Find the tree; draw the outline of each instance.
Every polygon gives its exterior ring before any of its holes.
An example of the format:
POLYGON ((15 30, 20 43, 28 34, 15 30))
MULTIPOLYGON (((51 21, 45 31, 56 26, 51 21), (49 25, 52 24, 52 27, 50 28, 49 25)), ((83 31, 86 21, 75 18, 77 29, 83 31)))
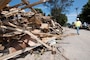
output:
POLYGON ((43 13, 42 9, 39 8, 35 8, 35 10, 39 13, 43 13))
POLYGON ((50 6, 50 9, 56 8, 60 8, 62 12, 66 11, 66 9, 70 6, 71 6, 74 1, 75 0, 51 0, 47 3, 44 4, 47 5, 49 8, 50 6))
POLYGON ((60 13, 60 9, 52 9, 51 11, 51 15, 52 15, 54 19, 57 19, 55 20, 63 26, 67 23, 67 16, 64 14, 60 13))
POLYGON ((56 17, 57 22, 61 24, 62 26, 66 25, 67 21, 67 16, 64 14, 60 14, 60 15, 56 17))
POLYGON ((41 13, 45 16, 47 14, 43 13, 42 9, 38 8, 35 8, 35 10, 39 13, 41 13))
POLYGON ((49 13, 48 16, 51 16, 49 13))
POLYGON ((51 16, 53 16, 57 21, 58 22, 62 25, 65 25, 67 21, 67 16, 64 14, 62 14, 68 11, 67 8, 73 4, 71 3, 75 1, 71 0, 51 0, 47 3, 45 4, 49 7, 50 7, 51 12, 51 16))
POLYGON ((54 7, 51 11, 51 15, 55 18, 57 22, 61 24, 63 27, 67 22, 67 16, 66 15, 61 13, 61 9, 59 8, 55 9, 54 7))
POLYGON ((86 22, 90 24, 90 0, 88 0, 88 2, 83 6, 82 11, 82 12, 79 16, 79 17, 82 22, 86 22))

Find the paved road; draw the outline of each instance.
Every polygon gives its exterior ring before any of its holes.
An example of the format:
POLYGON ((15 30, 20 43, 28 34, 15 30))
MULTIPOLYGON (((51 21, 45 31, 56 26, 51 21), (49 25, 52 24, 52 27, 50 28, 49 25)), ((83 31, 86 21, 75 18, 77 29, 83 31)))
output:
POLYGON ((67 35, 66 38, 63 38, 63 40, 59 42, 61 42, 61 45, 64 48, 64 54, 66 57, 69 58, 69 60, 90 60, 90 31, 87 30, 80 30, 80 35, 76 35, 76 30, 75 29, 68 29, 68 28, 64 28, 65 29, 65 33, 63 33, 67 35), (67 34, 68 34, 68 35, 67 34))

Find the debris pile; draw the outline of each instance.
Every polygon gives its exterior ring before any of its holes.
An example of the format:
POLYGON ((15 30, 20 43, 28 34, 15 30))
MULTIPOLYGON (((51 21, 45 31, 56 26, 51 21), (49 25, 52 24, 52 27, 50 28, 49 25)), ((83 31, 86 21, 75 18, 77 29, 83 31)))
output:
MULTIPOLYGON (((1 52, 3 53, 8 52, 10 54, 17 51, 24 49, 27 47, 33 48, 31 47, 38 46, 40 44, 46 47, 51 50, 52 50, 52 47, 51 47, 54 43, 55 45, 55 40, 58 39, 60 39, 62 33, 62 29, 61 25, 56 22, 51 18, 53 17, 47 16, 42 15, 44 14, 38 13, 37 12, 37 11, 31 7, 39 4, 40 4, 46 1, 41 0, 43 1, 40 0, 39 2, 34 2, 36 3, 31 4, 27 1, 26 0, 22 0, 22 3, 20 3, 14 6, 5 6, 2 10, 1 8, 0 15, 0 54, 1 52), (28 12, 25 11, 26 8, 30 8, 32 10, 28 12), (24 6, 25 7, 20 7, 20 6, 24 6)), ((8 0, 7 1, 8 3, 8 0)))

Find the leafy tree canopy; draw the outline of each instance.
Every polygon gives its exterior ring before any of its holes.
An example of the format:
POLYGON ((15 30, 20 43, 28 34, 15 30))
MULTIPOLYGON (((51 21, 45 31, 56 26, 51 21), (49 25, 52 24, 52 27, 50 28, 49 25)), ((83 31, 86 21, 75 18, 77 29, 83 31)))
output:
POLYGON ((42 9, 36 8, 34 9, 39 13, 43 13, 42 9))
POLYGON ((65 25, 67 21, 67 16, 64 14, 62 14, 68 11, 67 9, 69 9, 67 8, 71 6, 74 1, 72 0, 51 0, 47 3, 44 4, 47 5, 49 8, 50 6, 51 14, 57 21, 59 23, 62 25, 65 25))
POLYGON ((67 11, 67 8, 71 6, 74 1, 75 0, 50 0, 50 1, 44 4, 45 5, 49 7, 50 7, 51 10, 55 8, 55 9, 59 9, 57 8, 61 9, 61 12, 63 12, 67 11))
POLYGON ((82 9, 82 12, 79 16, 79 17, 82 22, 86 22, 90 24, 90 0, 88 0, 87 4, 84 5, 82 9))

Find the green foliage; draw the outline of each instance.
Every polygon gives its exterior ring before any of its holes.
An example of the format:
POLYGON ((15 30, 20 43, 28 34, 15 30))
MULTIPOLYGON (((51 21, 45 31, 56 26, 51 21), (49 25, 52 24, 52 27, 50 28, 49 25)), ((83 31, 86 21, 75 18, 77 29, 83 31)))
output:
POLYGON ((45 4, 49 6, 47 7, 50 7, 51 12, 51 16, 53 16, 57 21, 57 22, 61 24, 62 26, 66 24, 67 20, 67 16, 64 14, 63 13, 67 12, 68 7, 70 7, 74 1, 72 0, 51 0, 47 3, 45 4))
POLYGON ((63 12, 67 11, 67 8, 71 6, 73 5, 71 4, 75 1, 73 0, 51 0, 47 3, 44 4, 49 7, 50 7, 51 11, 53 8, 60 8, 61 10, 61 12, 63 12))
POLYGON ((54 14, 54 20, 55 18, 57 22, 63 26, 67 23, 67 16, 64 14, 58 14, 55 16, 54 14))
POLYGON ((43 13, 42 9, 36 8, 34 9, 39 13, 43 13))
POLYGON ((45 16, 47 14, 43 13, 42 9, 38 8, 35 8, 35 10, 39 13, 41 13, 45 16))
POLYGON ((67 22, 67 16, 64 14, 60 14, 60 15, 56 17, 57 22, 61 24, 63 27, 67 22))
POLYGON ((51 16, 49 13, 48 16, 51 16))
POLYGON ((80 20, 83 22, 85 22, 90 23, 90 0, 88 0, 87 4, 84 5, 82 11, 82 12, 79 16, 80 20))
POLYGON ((61 13, 61 9, 59 8, 53 8, 51 11, 51 15, 55 18, 57 22, 61 24, 63 27, 67 22, 67 16, 66 15, 61 13))

